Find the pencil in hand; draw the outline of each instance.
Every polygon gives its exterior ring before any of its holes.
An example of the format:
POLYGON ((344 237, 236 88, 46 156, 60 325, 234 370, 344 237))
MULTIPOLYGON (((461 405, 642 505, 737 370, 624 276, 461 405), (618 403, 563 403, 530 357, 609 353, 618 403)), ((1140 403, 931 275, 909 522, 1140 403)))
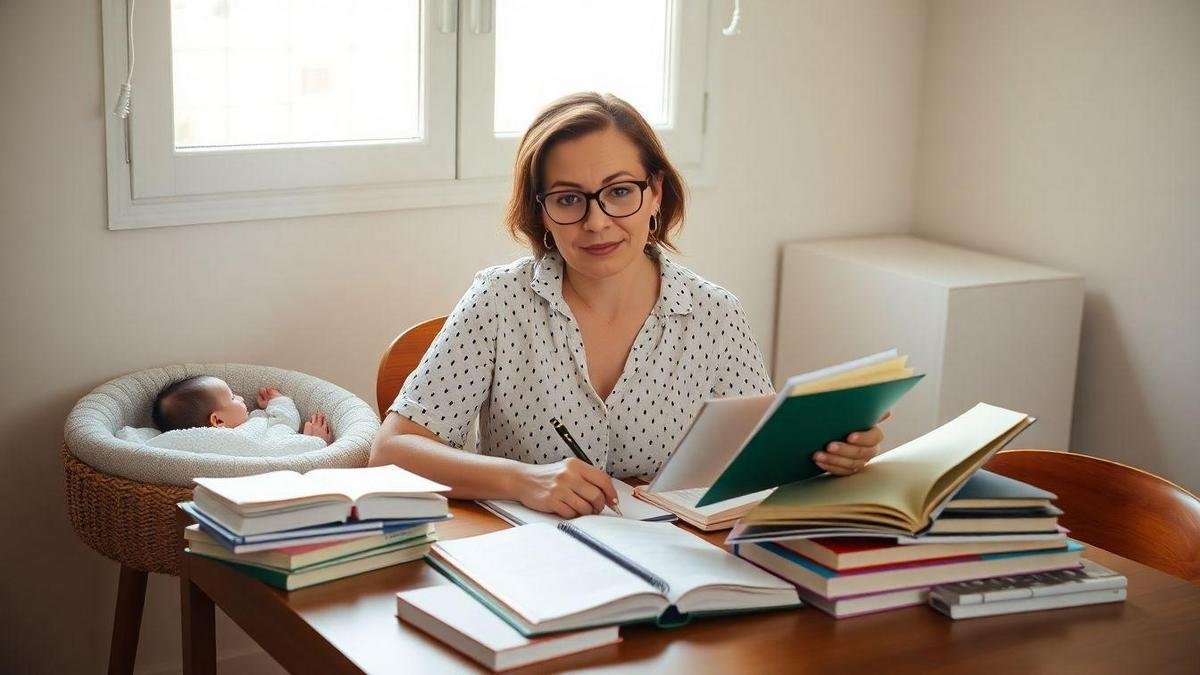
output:
MULTIPOLYGON (((556 418, 551 418, 550 421, 553 428, 575 456, 577 458, 591 466, 595 466, 594 464, 582 450, 565 426, 556 418)), ((618 499, 614 498, 608 506, 622 518, 623 514, 620 509, 618 499)))

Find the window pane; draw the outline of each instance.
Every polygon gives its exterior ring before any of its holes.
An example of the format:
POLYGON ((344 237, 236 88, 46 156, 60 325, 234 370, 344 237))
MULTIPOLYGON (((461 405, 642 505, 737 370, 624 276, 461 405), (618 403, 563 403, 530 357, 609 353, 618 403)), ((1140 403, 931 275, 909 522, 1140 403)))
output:
POLYGON ((562 95, 585 90, 609 92, 628 100, 653 124, 663 127, 670 122, 669 91, 670 0, 497 0, 496 9, 495 133, 519 133, 525 130, 539 109, 562 95))
POLYGON ((420 0, 172 0, 172 39, 175 115, 175 146, 179 148, 411 139, 420 138, 420 0))

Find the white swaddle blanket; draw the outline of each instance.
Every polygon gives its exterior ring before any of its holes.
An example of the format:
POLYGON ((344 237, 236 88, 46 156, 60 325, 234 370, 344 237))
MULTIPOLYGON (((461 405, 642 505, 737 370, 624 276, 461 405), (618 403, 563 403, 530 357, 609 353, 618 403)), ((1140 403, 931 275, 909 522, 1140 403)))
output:
POLYGON ((289 397, 279 396, 269 401, 265 409, 251 412, 247 421, 237 427, 201 427, 169 431, 164 433, 152 428, 123 427, 115 434, 119 439, 161 448, 200 453, 249 457, 278 457, 294 455, 325 448, 323 439, 298 433, 301 422, 300 415, 294 402, 289 397))

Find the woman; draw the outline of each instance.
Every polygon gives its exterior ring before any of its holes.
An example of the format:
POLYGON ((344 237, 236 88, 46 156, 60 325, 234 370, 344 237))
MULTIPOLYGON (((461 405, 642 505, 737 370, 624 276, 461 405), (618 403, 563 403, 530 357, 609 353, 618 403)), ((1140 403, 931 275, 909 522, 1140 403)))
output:
MULTIPOLYGON (((661 466, 705 398, 771 393, 773 389, 741 306, 733 295, 664 257, 684 215, 683 184, 648 123, 625 101, 610 95, 583 93, 561 98, 539 114, 520 142, 506 220, 511 233, 531 247, 534 256, 481 271, 396 399, 371 449, 371 465, 393 463, 451 486, 453 498, 506 498, 565 517, 594 513, 617 501, 610 475, 649 478, 661 466), (595 466, 576 459, 551 427, 551 418, 562 420, 595 466), (481 455, 460 451, 475 418, 479 420, 481 455)), ((835 474, 853 473, 875 454, 883 434, 875 427, 853 434, 813 456, 820 468, 835 474)))

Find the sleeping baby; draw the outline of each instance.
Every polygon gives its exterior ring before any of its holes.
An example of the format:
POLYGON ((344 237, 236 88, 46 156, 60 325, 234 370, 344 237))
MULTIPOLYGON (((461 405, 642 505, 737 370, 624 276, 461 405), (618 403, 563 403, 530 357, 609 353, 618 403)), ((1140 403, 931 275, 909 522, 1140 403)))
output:
POLYGON ((152 408, 152 420, 162 433, 144 438, 124 438, 154 447, 195 452, 242 456, 272 457, 298 454, 323 448, 332 441, 329 425, 323 413, 317 411, 301 426, 300 414, 292 400, 273 388, 260 388, 257 399, 259 410, 249 412, 242 397, 233 393, 226 381, 210 376, 193 376, 169 385, 158 394, 152 408))

